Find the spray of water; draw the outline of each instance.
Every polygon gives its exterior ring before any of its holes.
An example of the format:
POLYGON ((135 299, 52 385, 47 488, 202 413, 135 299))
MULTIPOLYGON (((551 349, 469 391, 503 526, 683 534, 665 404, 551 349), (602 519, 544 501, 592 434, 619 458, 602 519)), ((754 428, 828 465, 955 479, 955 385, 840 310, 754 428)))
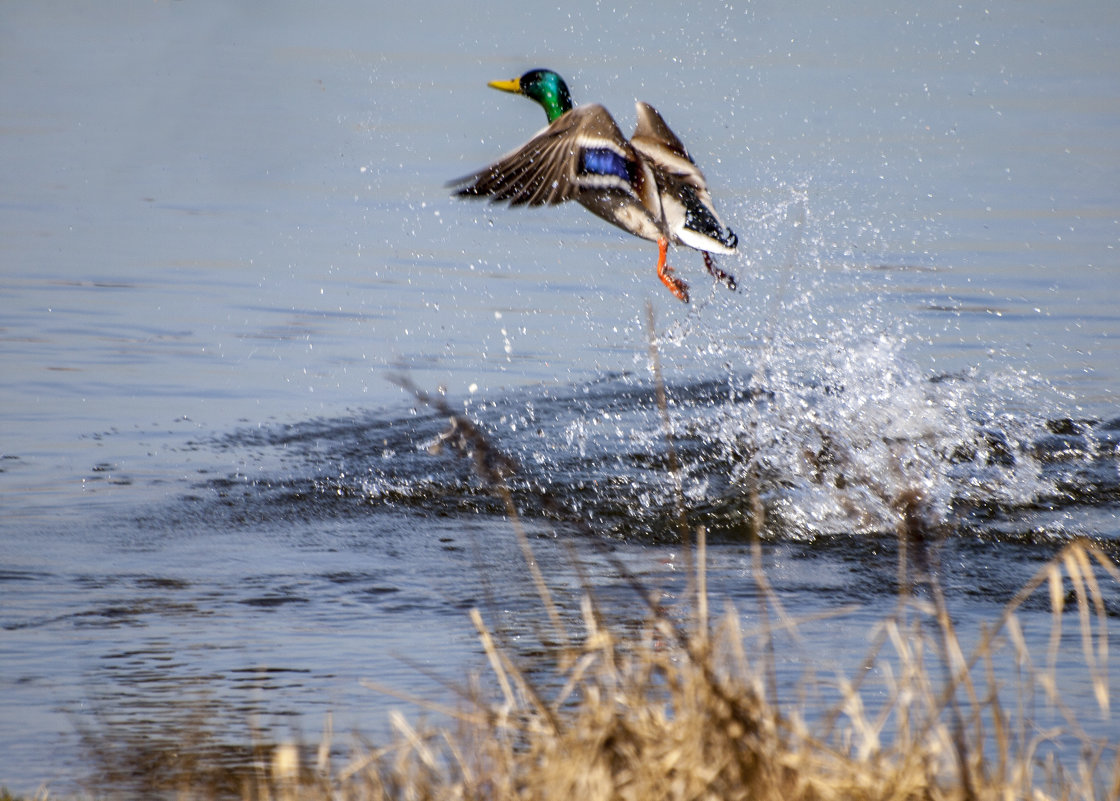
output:
MULTIPOLYGON (((1048 424, 1040 381, 1013 372, 944 374, 918 365, 906 355, 913 338, 904 320, 885 312, 860 282, 868 267, 836 256, 828 221, 814 218, 806 188, 787 189, 785 199, 755 213, 757 274, 771 268, 770 285, 747 286, 748 299, 737 305, 752 316, 748 319, 718 310, 718 299, 700 300, 698 313, 678 316, 654 335, 682 374, 692 369, 704 376, 670 383, 676 439, 682 444, 686 495, 694 505, 720 509, 732 517, 748 493, 759 492, 779 530, 789 536, 893 531, 916 498, 932 525, 949 524, 962 509, 1025 506, 1054 493, 1055 485, 1035 447, 1048 424), (837 300, 840 283, 852 288, 845 304, 837 300)), ((585 407, 585 414, 568 421, 562 442, 586 461, 579 481, 596 481, 595 471, 586 466, 622 449, 632 455, 615 477, 651 515, 663 512, 664 484, 653 469, 638 478, 632 451, 661 452, 660 431, 647 400, 635 399, 621 408, 585 407)))
MULTIPOLYGON (((635 371, 495 396, 470 396, 455 405, 518 467, 508 479, 513 500, 526 516, 569 515, 605 534, 635 538, 670 535, 678 492, 683 492, 687 514, 718 536, 748 532, 753 501, 761 498, 766 510, 766 537, 792 538, 890 533, 918 506, 928 525, 1031 536, 1085 531, 1083 509, 1100 509, 1120 498, 1120 424, 1064 419, 1046 399, 1053 394, 1042 380, 997 363, 948 372, 931 359, 918 360, 923 339, 876 288, 876 263, 847 246, 841 215, 816 215, 808 187, 783 187, 777 195, 746 204, 735 217, 753 221, 742 259, 723 264, 741 280, 737 296, 715 283, 706 295, 697 281, 692 307, 662 314, 652 330, 664 365, 669 417, 679 471, 673 470, 646 349, 634 349, 635 371), (1057 516, 1082 517, 1064 528, 1057 516)), ((276 514, 276 498, 312 499, 333 514, 367 514, 371 505, 398 505, 454 515, 504 513, 462 464, 434 452, 446 433, 446 416, 428 412, 390 421, 376 414, 270 431, 267 443, 255 432, 242 444, 275 444, 283 453, 283 475, 271 481, 262 513, 276 514)), ((611 319, 603 337, 617 340, 619 320, 611 319)))

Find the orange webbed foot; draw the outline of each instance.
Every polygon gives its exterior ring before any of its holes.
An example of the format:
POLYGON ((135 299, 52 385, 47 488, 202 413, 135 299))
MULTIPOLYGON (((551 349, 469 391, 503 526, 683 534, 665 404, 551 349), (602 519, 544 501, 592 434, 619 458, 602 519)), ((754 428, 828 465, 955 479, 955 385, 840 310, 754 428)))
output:
POLYGON ((737 283, 734 276, 717 267, 709 253, 703 252, 704 261, 708 272, 719 281, 727 286, 729 290, 735 291, 737 287, 737 283))
POLYGON ((685 303, 689 303, 689 296, 687 284, 682 280, 676 277, 673 270, 667 263, 667 254, 668 240, 661 237, 658 241, 659 249, 659 258, 657 266, 657 274, 664 285, 680 300, 685 303))

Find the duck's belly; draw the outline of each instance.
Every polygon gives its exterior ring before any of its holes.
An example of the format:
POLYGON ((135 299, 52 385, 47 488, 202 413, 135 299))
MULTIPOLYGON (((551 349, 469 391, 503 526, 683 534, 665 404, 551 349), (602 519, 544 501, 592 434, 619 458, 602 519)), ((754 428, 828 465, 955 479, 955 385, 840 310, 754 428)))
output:
POLYGON ((592 193, 588 192, 577 198, 578 202, 594 214, 632 234, 654 242, 663 237, 669 238, 668 232, 663 230, 645 208, 631 197, 620 193, 592 193))

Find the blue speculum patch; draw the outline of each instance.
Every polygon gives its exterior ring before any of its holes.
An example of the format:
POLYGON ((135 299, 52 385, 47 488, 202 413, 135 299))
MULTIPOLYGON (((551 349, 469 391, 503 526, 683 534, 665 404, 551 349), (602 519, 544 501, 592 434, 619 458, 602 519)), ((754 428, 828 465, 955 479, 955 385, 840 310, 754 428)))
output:
POLYGON ((624 180, 630 180, 628 161, 620 154, 610 148, 587 148, 582 151, 581 158, 581 172, 605 175, 614 175, 624 180))

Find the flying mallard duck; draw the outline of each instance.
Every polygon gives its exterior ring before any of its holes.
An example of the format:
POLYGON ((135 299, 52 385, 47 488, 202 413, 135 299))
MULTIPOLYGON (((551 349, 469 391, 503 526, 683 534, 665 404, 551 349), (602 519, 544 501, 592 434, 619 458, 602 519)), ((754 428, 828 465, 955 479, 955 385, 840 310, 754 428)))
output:
POLYGON ((737 236, 717 217, 705 179, 682 144, 655 109, 641 101, 636 104, 638 121, 633 137, 627 141, 606 109, 596 103, 573 108, 568 87, 558 73, 535 68, 514 80, 489 82, 492 88, 528 96, 545 109, 550 124, 520 148, 483 169, 450 183, 461 197, 489 197, 492 202, 508 201, 511 206, 555 205, 573 199, 598 216, 635 235, 659 243, 658 277, 677 298, 688 303, 688 287, 665 261, 669 243, 682 244, 702 252, 708 272, 734 290, 735 278, 716 267, 710 253, 730 254, 736 251, 737 236))

